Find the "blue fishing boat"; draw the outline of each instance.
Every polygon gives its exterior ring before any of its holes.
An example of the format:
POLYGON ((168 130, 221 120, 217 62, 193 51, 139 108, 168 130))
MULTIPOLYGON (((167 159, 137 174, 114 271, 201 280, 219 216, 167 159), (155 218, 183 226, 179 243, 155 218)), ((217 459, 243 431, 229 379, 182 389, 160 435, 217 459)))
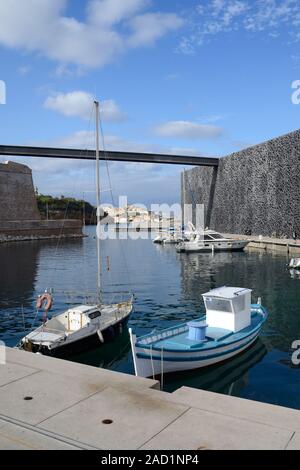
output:
POLYGON ((141 337, 136 338, 131 329, 129 330, 135 371, 136 376, 151 377, 167 373, 206 367, 230 359, 248 348, 255 342, 268 315, 260 300, 255 304, 251 304, 251 289, 228 287, 222 287, 213 290, 203 295, 206 311, 199 319, 141 337))

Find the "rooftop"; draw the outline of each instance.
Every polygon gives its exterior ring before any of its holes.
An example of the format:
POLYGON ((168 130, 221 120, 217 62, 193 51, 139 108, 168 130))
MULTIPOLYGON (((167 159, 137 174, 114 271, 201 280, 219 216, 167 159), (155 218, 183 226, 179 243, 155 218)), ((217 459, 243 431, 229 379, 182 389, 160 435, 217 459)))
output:
POLYGON ((237 297, 235 296, 244 295, 247 293, 252 292, 252 290, 244 288, 236 287, 230 287, 222 286, 224 287, 217 288, 210 291, 204 294, 203 293, 203 297, 216 297, 226 299, 232 299, 237 297))

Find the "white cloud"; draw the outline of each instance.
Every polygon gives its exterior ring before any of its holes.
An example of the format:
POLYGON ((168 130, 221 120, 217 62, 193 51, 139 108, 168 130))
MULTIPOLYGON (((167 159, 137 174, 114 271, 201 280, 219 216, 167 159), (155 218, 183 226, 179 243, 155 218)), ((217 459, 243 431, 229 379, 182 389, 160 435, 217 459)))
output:
POLYGON ((115 102, 114 100, 105 100, 100 102, 101 117, 105 120, 110 121, 118 121, 118 122, 126 120, 127 117, 125 113, 123 113, 115 102))
POLYGON ((204 122, 202 123, 206 123, 210 124, 218 122, 228 118, 231 115, 229 114, 218 114, 214 115, 204 115, 198 118, 197 120, 204 122))
POLYGON ((135 17, 130 21, 130 25, 132 29, 132 34, 128 41, 131 46, 135 47, 139 47, 142 45, 149 45, 153 44, 156 40, 162 37, 167 32, 172 31, 177 29, 183 25, 183 20, 175 14, 157 13, 149 13, 141 15, 135 17))
POLYGON ((300 17, 300 0, 214 0, 206 1, 202 0, 200 7, 195 8, 194 20, 191 25, 192 30, 190 34, 182 38, 178 50, 188 55, 194 53, 196 48, 206 43, 219 34, 224 33, 230 33, 234 31, 257 32, 265 32, 269 38, 277 38, 283 33, 296 40, 300 39, 299 31, 300 17), (288 25, 288 31, 282 29, 288 25))
POLYGON ((28 75, 31 71, 31 66, 29 65, 23 65, 25 66, 21 66, 18 68, 18 72, 21 76, 25 76, 28 75))
POLYGON ((214 138, 219 137, 222 133, 222 129, 217 126, 206 124, 200 124, 195 122, 185 121, 170 121, 157 126, 155 129, 155 133, 163 137, 168 137, 190 139, 201 139, 214 138))
POLYGON ((172 30, 179 28, 183 22, 176 14, 162 13, 151 13, 139 14, 149 5, 147 0, 88 0, 86 20, 80 20, 73 17, 64 15, 66 8, 71 2, 67 0, 0 0, 0 45, 40 53, 49 58, 64 64, 71 64, 81 67, 100 67, 113 61, 117 56, 133 47, 144 46, 150 44, 172 30))
MULTIPOLYGON (((46 108, 56 111, 68 117, 79 117, 89 120, 92 116, 94 99, 92 95, 83 91, 74 91, 64 94, 56 94, 47 98, 44 104, 46 108)), ((127 117, 120 109, 114 100, 103 100, 100 104, 101 115, 102 119, 109 121, 121 121, 127 117)))
POLYGON ((119 23, 125 19, 130 17, 143 9, 148 6, 149 2, 148 0, 94 0, 89 3, 88 8, 88 17, 90 22, 99 25, 108 25, 110 26, 119 23))

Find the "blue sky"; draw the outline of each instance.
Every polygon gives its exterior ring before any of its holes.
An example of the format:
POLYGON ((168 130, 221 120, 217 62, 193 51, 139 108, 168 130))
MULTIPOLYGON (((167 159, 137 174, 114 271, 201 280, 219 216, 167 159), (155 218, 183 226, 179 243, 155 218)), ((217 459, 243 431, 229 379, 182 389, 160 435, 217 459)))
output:
MULTIPOLYGON (((4 144, 35 144, 89 148, 93 145, 93 127, 90 121, 91 101, 95 95, 102 103, 102 115, 106 147, 115 150, 150 151, 195 155, 220 156, 300 128, 300 107, 292 104, 292 82, 300 78, 300 2, 296 0, 164 0, 12 0, 0 0, 0 79, 5 81, 7 88, 7 104, 0 107, 0 142, 4 144)), ((160 202, 174 203, 180 200, 180 167, 110 163, 110 171, 115 195, 128 194, 129 201, 148 204, 160 202)), ((56 195, 83 196, 94 203, 94 172, 93 163, 32 159, 27 159, 32 168, 35 183, 41 192, 56 195)), ((109 186, 103 169, 103 191, 109 186)), ((109 202, 108 193, 104 192, 102 197, 109 202)))

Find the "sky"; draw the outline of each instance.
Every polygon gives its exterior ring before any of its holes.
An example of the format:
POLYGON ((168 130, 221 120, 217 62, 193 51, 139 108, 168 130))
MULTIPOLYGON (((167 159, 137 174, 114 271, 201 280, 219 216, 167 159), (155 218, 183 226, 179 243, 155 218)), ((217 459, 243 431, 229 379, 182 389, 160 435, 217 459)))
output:
MULTIPOLYGON (((0 80, 6 84, 6 104, 0 104, 0 144, 57 146, 84 149, 94 147, 93 99, 99 99, 105 149, 140 152, 155 152, 222 157, 241 149, 298 129, 300 120, 300 107, 292 96, 300 76, 300 0, 35 0, 0 0, 0 80)), ((159 203, 171 204, 180 202, 180 173, 184 168, 177 166, 108 162, 110 183, 105 165, 101 164, 102 202, 111 202, 109 188, 113 190, 115 202, 119 195, 127 195, 129 203, 142 203, 148 206, 159 203)), ((93 162, 29 158, 18 158, 17 162, 29 164, 33 171, 34 183, 40 193, 83 198, 95 203, 95 174, 93 162)))

